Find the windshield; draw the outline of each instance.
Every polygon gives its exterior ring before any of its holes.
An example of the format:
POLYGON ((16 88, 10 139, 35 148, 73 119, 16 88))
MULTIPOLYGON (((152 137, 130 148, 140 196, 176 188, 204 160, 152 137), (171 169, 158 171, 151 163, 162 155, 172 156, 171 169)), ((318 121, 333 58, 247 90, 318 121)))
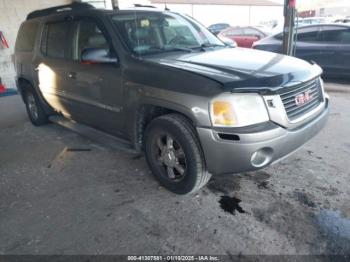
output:
POLYGON ((133 52, 140 55, 151 54, 170 51, 190 51, 195 48, 216 46, 221 47, 225 47, 224 43, 217 38, 204 27, 197 22, 187 17, 173 13, 149 12, 130 12, 123 14, 113 15, 112 20, 133 52))

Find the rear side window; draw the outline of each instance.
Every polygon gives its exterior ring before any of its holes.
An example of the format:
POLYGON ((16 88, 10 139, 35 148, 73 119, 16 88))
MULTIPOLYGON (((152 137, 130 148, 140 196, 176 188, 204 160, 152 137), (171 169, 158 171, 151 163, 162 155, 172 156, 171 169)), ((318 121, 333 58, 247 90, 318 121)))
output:
POLYGON ((322 41, 330 43, 335 43, 350 44, 350 29, 339 27, 325 27, 323 31, 322 32, 322 41))
POLYGON ((18 34, 16 43, 15 48, 16 51, 29 52, 33 51, 37 34, 39 26, 39 23, 35 21, 30 21, 32 22, 27 22, 25 23, 21 26, 18 34))
POLYGON ((70 22, 66 21, 62 22, 59 22, 46 24, 44 28, 43 38, 42 39, 41 46, 41 50, 44 55, 53 58, 64 58, 65 56, 65 45, 68 35, 68 33, 70 22))
POLYGON ((297 40, 303 42, 316 42, 320 41, 320 28, 318 27, 310 27, 306 28, 300 29, 297 35, 297 40))

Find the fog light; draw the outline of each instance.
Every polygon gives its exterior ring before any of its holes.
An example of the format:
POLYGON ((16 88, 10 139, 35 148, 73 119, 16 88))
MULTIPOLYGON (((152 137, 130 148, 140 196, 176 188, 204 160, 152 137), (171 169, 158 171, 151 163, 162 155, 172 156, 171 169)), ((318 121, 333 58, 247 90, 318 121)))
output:
POLYGON ((270 163, 273 153, 273 149, 271 148, 262 148, 252 154, 251 160, 251 164, 255 167, 260 168, 258 167, 262 167, 270 163))

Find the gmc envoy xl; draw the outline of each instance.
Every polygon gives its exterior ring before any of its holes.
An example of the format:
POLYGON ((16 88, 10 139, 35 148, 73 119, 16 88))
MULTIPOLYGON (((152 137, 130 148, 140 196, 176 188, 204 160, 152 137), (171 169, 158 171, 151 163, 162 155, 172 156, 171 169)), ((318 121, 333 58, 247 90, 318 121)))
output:
POLYGON ((30 120, 35 125, 42 125, 57 117, 75 124, 79 124, 117 138, 135 152, 144 153, 151 171, 163 186, 173 192, 180 194, 195 192, 205 185, 212 175, 244 172, 260 169, 289 155, 318 133, 326 123, 328 112, 328 97, 323 88, 322 71, 318 65, 292 57, 261 51, 227 46, 200 24, 191 18, 174 12, 147 7, 137 7, 125 10, 98 10, 87 4, 73 4, 31 12, 21 26, 16 42, 15 55, 18 89, 25 103, 30 120))

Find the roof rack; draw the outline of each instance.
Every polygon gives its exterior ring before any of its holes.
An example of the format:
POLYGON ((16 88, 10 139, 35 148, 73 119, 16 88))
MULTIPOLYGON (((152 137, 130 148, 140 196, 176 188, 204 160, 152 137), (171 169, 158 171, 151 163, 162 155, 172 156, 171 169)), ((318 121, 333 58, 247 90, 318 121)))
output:
POLYGON ((155 6, 149 5, 135 4, 134 3, 134 7, 140 7, 153 8, 157 8, 155 6))
POLYGON ((69 11, 82 10, 95 9, 95 7, 90 4, 86 3, 73 2, 72 4, 68 5, 63 5, 45 9, 39 10, 34 11, 28 14, 27 19, 26 17, 27 20, 45 16, 61 12, 69 11))

